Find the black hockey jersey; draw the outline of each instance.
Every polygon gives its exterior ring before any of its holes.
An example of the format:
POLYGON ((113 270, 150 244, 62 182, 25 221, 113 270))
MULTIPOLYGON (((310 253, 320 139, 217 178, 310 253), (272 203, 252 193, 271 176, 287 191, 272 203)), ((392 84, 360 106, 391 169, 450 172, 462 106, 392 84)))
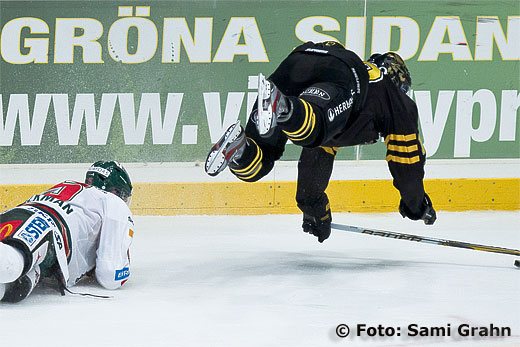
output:
MULTIPOLYGON (((322 43, 316 44, 308 42, 296 48, 280 65, 270 78, 285 95, 298 96, 309 86, 321 82, 331 82, 339 86, 346 85, 352 86, 352 79, 355 75, 357 88, 353 88, 358 95, 354 106, 345 124, 334 132, 334 136, 321 143, 320 147, 325 149, 324 154, 303 155, 300 157, 298 187, 299 192, 311 192, 317 196, 308 198, 315 201, 321 193, 316 190, 315 186, 326 187, 332 168, 316 170, 317 160, 316 156, 335 154, 338 147, 342 147, 374 143, 383 135, 387 147, 386 160, 393 179, 394 186, 399 190, 402 200, 413 213, 420 214, 424 199, 424 191, 423 182, 424 174, 425 152, 419 137, 418 124, 418 112, 415 102, 405 94, 386 76, 375 66, 369 63, 363 63, 357 55, 336 43, 322 43), (301 173, 308 170, 309 174, 301 173)), ((254 140, 263 153, 263 168, 247 181, 258 180, 272 169, 273 163, 281 157, 288 138, 280 131, 275 131, 275 135, 268 139, 260 137, 256 131, 254 123, 250 120, 246 128, 246 135, 254 140)), ((326 114, 325 110, 321 110, 321 114, 326 114)), ((318 112, 317 105, 314 111, 318 112)))

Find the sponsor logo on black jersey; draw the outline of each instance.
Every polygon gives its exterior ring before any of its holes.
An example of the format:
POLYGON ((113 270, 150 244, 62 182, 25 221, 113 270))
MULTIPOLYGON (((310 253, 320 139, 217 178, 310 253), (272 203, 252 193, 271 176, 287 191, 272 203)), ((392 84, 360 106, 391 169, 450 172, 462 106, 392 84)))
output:
POLYGON ((330 100, 331 98, 329 94, 324 90, 320 88, 316 87, 310 87, 308 88, 299 95, 301 96, 306 95, 320 98, 324 100, 330 100))
POLYGON ((352 107, 353 103, 353 99, 352 95, 349 99, 342 102, 338 105, 332 108, 329 108, 327 112, 328 118, 328 119, 331 123, 336 117, 352 107))
POLYGON ((308 48, 304 51, 309 52, 324 54, 328 54, 329 51, 320 49, 308 48))
POLYGON ((351 68, 351 70, 355 78, 356 82, 356 91, 359 95, 361 93, 360 82, 359 76, 354 68, 351 68))

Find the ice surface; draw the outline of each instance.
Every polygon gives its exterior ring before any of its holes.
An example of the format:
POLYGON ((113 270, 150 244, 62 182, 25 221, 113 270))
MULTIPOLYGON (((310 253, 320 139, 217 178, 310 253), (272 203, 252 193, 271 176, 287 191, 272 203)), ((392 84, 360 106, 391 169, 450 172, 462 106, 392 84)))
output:
MULTIPOLYGON (((0 346, 223 346, 520 346, 520 269, 515 268, 511 256, 389 239, 337 231, 322 245, 313 237, 300 231, 300 215, 271 215, 266 216, 214 216, 136 217, 136 230, 132 247, 132 277, 122 289, 115 291, 102 290, 93 280, 83 281, 71 290, 78 292, 111 295, 107 300, 69 295, 62 297, 48 285, 37 289, 28 299, 16 305, 0 304, 0 346), (343 340, 335 336, 335 328, 340 323, 390 326, 403 328, 401 337, 373 338, 349 337, 343 340), (508 338, 459 338, 455 328, 462 323, 478 326, 511 326, 513 336, 508 338), (406 336, 406 327, 413 323, 429 327, 451 325, 452 337, 411 338, 406 336)), ((433 227, 403 219, 397 214, 334 214, 334 222, 518 249, 520 245, 520 212, 470 212, 452 213, 440 211, 437 223, 433 227)))

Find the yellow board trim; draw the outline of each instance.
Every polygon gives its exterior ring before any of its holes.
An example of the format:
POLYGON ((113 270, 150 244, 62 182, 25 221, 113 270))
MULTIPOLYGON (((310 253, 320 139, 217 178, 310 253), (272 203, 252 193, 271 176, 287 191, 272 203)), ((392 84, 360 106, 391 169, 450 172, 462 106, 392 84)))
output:
MULTIPOLYGON (((248 183, 237 180, 232 182, 180 182, 158 183, 135 183, 131 209, 137 215, 247 215, 300 213, 295 201, 296 185, 295 181, 263 182, 248 183)), ((520 210, 520 178, 505 178, 493 179, 439 179, 425 180, 425 188, 432 200, 435 208, 440 211, 497 210, 520 210)), ((349 181, 331 181, 327 189, 332 212, 389 212, 396 211, 399 203, 399 193, 393 186, 391 180, 353 180, 349 181)), ((35 185, 0 185, 0 210, 5 210, 21 203, 31 196, 49 189, 52 185, 35 185)))

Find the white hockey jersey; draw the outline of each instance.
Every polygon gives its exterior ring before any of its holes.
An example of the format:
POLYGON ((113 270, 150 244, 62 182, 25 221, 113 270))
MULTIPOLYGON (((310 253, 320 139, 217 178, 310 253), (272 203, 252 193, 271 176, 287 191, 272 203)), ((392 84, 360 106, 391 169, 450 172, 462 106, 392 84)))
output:
POLYGON ((56 249, 56 253, 67 287, 73 286, 88 272, 95 268, 95 277, 102 286, 108 289, 116 289, 126 282, 130 275, 129 248, 132 242, 134 225, 131 211, 124 201, 114 194, 106 192, 98 188, 73 181, 65 181, 42 193, 34 196, 27 200, 24 205, 38 207, 62 221, 68 231, 58 243, 63 242, 63 251, 56 249))

